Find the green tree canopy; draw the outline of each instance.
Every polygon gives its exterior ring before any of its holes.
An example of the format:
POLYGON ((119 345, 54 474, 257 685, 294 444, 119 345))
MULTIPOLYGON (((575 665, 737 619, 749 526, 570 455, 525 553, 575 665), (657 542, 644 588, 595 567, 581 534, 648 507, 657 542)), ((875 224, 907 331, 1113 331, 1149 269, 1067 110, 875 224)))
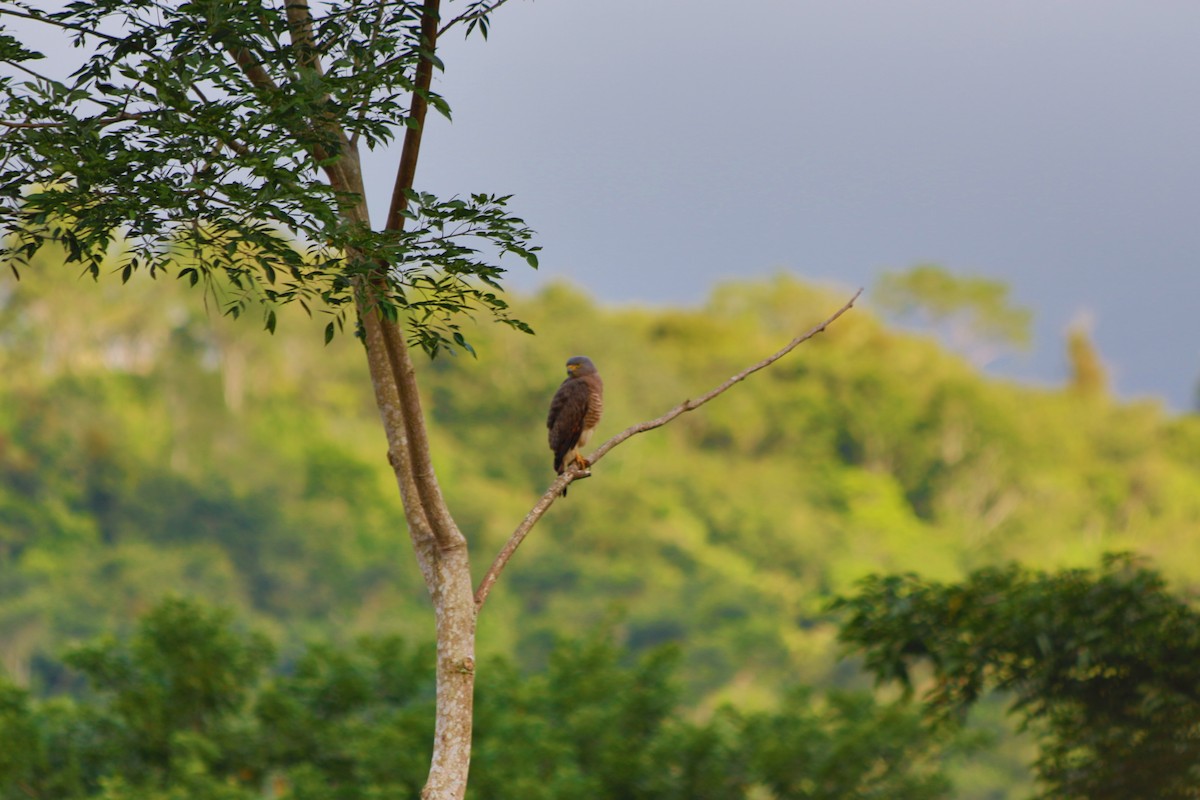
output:
MULTIPOLYGON (((7 263, 17 271, 47 242, 58 242, 88 272, 119 271, 126 280, 137 268, 203 283, 234 315, 261 301, 268 329, 275 329, 277 305, 292 301, 334 314, 326 335, 343 323, 357 277, 372 276, 378 301, 393 315, 403 311, 410 335, 430 352, 464 343, 456 314, 480 307, 523 329, 505 313, 494 257, 509 252, 537 264, 530 229, 504 209, 508 197, 477 194, 443 200, 403 183, 395 220, 375 230, 366 215, 359 148, 389 145, 400 131, 421 126, 426 104, 448 116, 450 108, 439 95, 422 87, 420 111, 409 102, 424 63, 423 52, 422 3, 333 2, 311 8, 293 3, 285 14, 254 3, 195 2, 187 3, 97 0, 48 11, 13 2, 0 7, 0 18, 25 18, 56 29, 80 49, 82 65, 65 81, 37 71, 42 56, 3 32, 0 53, 16 70, 0 77, 0 229, 6 232, 7 263)), ((487 3, 474 3, 465 16, 486 26, 487 3)))
MULTIPOLYGON (((72 800, 257 800, 262 797, 361 800, 415 797, 427 765, 433 693, 432 652, 386 636, 363 639, 347 647, 314 643, 284 664, 274 664, 268 641, 238 624, 228 612, 172 598, 149 611, 130 639, 105 638, 72 651, 66 662, 88 682, 82 697, 37 700, 0 677, 0 799, 11 800, 33 796, 72 800)), ((730 800, 765 796, 833 800, 852 796, 933 800, 950 796, 940 760, 953 742, 922 724, 913 709, 903 704, 877 704, 869 695, 838 693, 825 700, 801 689, 777 709, 747 715, 725 708, 706 721, 688 719, 676 684, 677 649, 660 647, 632 662, 606 635, 560 642, 544 670, 530 676, 503 659, 494 662, 481 681, 475 774, 468 796, 477 800, 550 800, 584 797, 600 800, 730 800)))
POLYGON ((865 666, 881 680, 896 680, 908 687, 922 685, 933 717, 953 722, 989 691, 1004 691, 1013 698, 1012 709, 1037 736, 1041 752, 1036 764, 1045 797, 1126 800, 1193 797, 1200 780, 1200 614, 1189 604, 1167 591, 1161 575, 1126 556, 1108 558, 1100 569, 1048 573, 1016 567, 982 569, 959 583, 932 582, 913 575, 872 577, 864 582, 859 593, 836 603, 848 616, 840 637, 865 655, 865 666))
POLYGON ((1032 313, 1029 309, 1014 305, 1009 297, 1010 288, 1002 282, 981 276, 959 276, 938 265, 920 264, 905 271, 884 272, 879 278, 872 296, 882 310, 901 319, 913 319, 946 335, 951 346, 964 351, 978 361, 988 361, 996 348, 1016 347, 1023 349, 1030 346, 1032 313))

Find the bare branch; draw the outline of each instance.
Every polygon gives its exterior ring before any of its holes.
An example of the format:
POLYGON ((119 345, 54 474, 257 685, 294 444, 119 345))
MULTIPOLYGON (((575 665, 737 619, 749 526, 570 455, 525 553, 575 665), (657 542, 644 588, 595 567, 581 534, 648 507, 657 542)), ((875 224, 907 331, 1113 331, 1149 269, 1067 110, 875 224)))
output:
MULTIPOLYGON (((592 466, 614 448, 636 435, 663 426, 685 413, 700 407, 756 372, 769 366, 792 351, 799 345, 820 333, 850 309, 864 291, 860 288, 844 305, 821 323, 795 338, 780 350, 731 377, 712 390, 696 399, 685 400, 660 417, 631 426, 608 440, 595 450, 587 460, 592 466)), ((496 557, 476 590, 475 601, 478 608, 482 607, 499 575, 524 539, 566 487, 576 480, 590 476, 590 471, 569 470, 554 481, 516 529, 496 557)))
POLYGON ((612 449, 633 436, 664 425, 682 414, 695 409, 703 405, 754 373, 770 365, 790 352, 802 343, 822 332, 832 323, 851 308, 864 290, 860 289, 841 308, 824 321, 807 332, 797 337, 776 353, 733 376, 714 389, 697 399, 685 401, 659 418, 633 426, 608 440, 599 447, 588 460, 593 465, 612 449))

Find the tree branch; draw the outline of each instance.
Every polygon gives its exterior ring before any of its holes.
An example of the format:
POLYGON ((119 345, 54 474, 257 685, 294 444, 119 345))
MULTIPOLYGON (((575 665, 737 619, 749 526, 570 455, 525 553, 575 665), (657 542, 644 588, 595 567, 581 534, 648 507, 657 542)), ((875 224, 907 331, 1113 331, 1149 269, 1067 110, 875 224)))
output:
MULTIPOLYGON (((357 152, 346 135, 343 125, 325 117, 324 108, 332 98, 326 91, 321 100, 322 111, 312 117, 311 123, 315 129, 332 132, 339 141, 341 159, 331 159, 331 154, 323 146, 314 145, 310 148, 314 158, 323 163, 323 168, 333 185, 339 185, 343 190, 361 195, 363 190, 357 152), (352 159, 354 164, 349 167, 353 172, 353 176, 347 173, 347 159, 352 159)), ((285 0, 285 14, 297 69, 301 72, 310 71, 319 77, 324 77, 324 70, 313 32, 313 22, 308 0, 285 0)))
MULTIPOLYGON (((381 319, 381 336, 389 359, 398 400, 403 408, 403 422, 408 445, 404 450, 405 463, 399 466, 412 476, 425 515, 441 552, 464 549, 467 543, 446 508, 429 455, 428 439, 412 362, 400 325, 381 319)), ((431 84, 440 0, 425 0, 421 21, 423 51, 417 69, 410 114, 419 124, 406 130, 390 208, 385 229, 398 231, 404 228, 408 191, 413 187, 427 103, 426 98, 431 84)), ((390 265, 380 264, 381 272, 386 272, 390 265)))
POLYGON ((274 92, 279 91, 279 86, 263 66, 261 62, 253 55, 249 49, 241 45, 231 45, 226 48, 229 55, 248 78, 253 86, 259 89, 274 92))
POLYGON ((451 20, 443 26, 438 32, 439 37, 444 34, 451 28, 457 24, 481 18, 488 15, 504 4, 508 0, 497 0, 489 6, 484 7, 467 11, 451 20))
POLYGON ((466 540, 450 515, 440 489, 430 455, 430 448, 411 355, 399 324, 384 322, 381 326, 382 335, 403 412, 402 418, 407 444, 404 454, 407 458, 407 468, 416 488, 422 510, 435 537, 440 553, 466 548, 466 540))
MULTIPOLYGON (((140 120, 148 116, 152 113, 161 113, 161 108, 154 111, 140 113, 122 112, 110 117, 92 119, 87 121, 102 127, 122 122, 140 120)), ((0 120, 0 126, 13 129, 30 129, 59 128, 67 126, 69 122, 15 122, 0 120)))
POLYGON ((59 82, 25 66, 25 65, 19 62, 11 60, 2 60, 1 63, 26 74, 35 79, 48 84, 55 84, 59 82))
MULTIPOLYGON (((799 345, 820 333, 850 309, 864 291, 860 288, 843 306, 822 322, 805 333, 798 336, 777 352, 734 375, 709 392, 694 400, 685 400, 660 417, 631 426, 600 445, 587 460, 592 466, 614 448, 636 435, 663 426, 685 413, 700 407, 756 372, 769 366, 789 353, 799 345)), ((589 476, 590 472, 571 469, 557 478, 522 521, 499 552, 476 590, 475 599, 477 608, 482 608, 496 580, 523 540, 567 486, 575 480, 589 476)))
MULTIPOLYGON (((368 52, 374 47, 386 8, 385 4, 380 4, 376 11, 375 21, 371 28, 371 32, 368 38, 367 47, 368 52)), ((358 111, 355 115, 355 123, 361 123, 365 118, 371 102, 370 93, 366 93, 358 111)), ((357 129, 350 140, 350 145, 356 148, 361 134, 361 129, 357 129)))
POLYGON ((416 69, 409 116, 413 123, 406 129, 390 207, 385 226, 385 230, 401 230, 404 226, 404 213, 408 205, 408 193, 413 187, 426 116, 434 66, 432 58, 437 43, 440 0, 425 0, 422 16, 422 53, 416 69))
POLYGON ((311 14, 307 0, 286 0, 285 11, 289 31, 295 53, 297 67, 302 70, 311 69, 319 76, 324 74, 313 35, 311 14))
POLYGON ((49 18, 41 14, 14 10, 10 8, 0 8, 0 16, 8 16, 26 19, 38 22, 64 30, 68 30, 92 36, 105 41, 116 44, 125 41, 122 37, 101 32, 89 27, 49 18))

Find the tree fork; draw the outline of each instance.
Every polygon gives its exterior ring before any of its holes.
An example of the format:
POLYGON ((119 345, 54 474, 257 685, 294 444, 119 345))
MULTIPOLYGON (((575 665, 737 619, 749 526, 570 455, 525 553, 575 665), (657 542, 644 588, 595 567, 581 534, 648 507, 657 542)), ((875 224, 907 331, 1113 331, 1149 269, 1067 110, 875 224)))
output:
MULTIPOLYGON (((429 449, 428 437, 413 362, 400 324, 383 316, 375 304, 363 309, 361 303, 371 298, 360 292, 360 316, 365 313, 364 325, 368 328, 368 357, 374 381, 378 370, 388 374, 378 376, 387 402, 395 402, 399 411, 384 420, 390 447, 399 451, 392 465, 403 490, 414 493, 405 502, 414 547, 426 563, 423 572, 435 611, 437 651, 436 680, 436 720, 430 771, 421 795, 424 800, 460 800, 465 794, 469 772, 472 739, 477 608, 474 601, 467 541, 452 518, 438 484, 429 449), (414 520, 421 528, 413 530, 414 520)), ((409 115, 412 123, 406 130, 385 229, 398 231, 404 228, 408 197, 413 187, 428 106, 440 16, 440 0, 425 0, 421 20, 423 52, 417 66, 409 115)))

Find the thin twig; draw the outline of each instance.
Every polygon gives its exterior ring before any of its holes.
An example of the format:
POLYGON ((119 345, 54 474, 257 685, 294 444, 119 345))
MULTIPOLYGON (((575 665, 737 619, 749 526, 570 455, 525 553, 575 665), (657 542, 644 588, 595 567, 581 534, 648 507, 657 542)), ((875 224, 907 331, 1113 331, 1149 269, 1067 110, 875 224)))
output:
POLYGON ((0 63, 13 68, 24 73, 37 80, 49 84, 57 83, 58 82, 38 72, 27 67, 18 61, 7 60, 0 60, 0 63))
POLYGON ((508 0, 498 0, 490 6, 486 8, 478 10, 465 12, 446 23, 438 32, 439 37, 445 33, 452 27, 457 24, 462 22, 480 18, 488 15, 504 4, 508 0))
POLYGON ((104 33, 82 25, 48 18, 42 14, 18 11, 0 7, 0 16, 11 16, 31 20, 62 29, 83 33, 114 44, 123 42, 122 37, 104 33))
MULTIPOLYGON (((371 102, 371 93, 367 92, 358 112, 354 116, 356 130, 350 140, 351 147, 356 147, 360 138, 361 130, 358 126, 365 121, 371 102)), ((385 11, 385 4, 380 4, 365 49, 369 52, 374 48, 382 22, 385 11)), ((361 70, 362 66, 356 62, 356 70, 361 70)))
MULTIPOLYGON (((35 129, 64 127, 72 123, 64 121, 60 122, 12 122, 0 119, 0 126, 15 129, 35 129)), ((101 126, 105 126, 122 122, 139 120, 146 117, 149 113, 136 113, 122 112, 114 116, 103 118, 83 120, 101 126)), ((76 118, 73 122, 80 122, 76 118)))
MULTIPOLYGON (((696 399, 685 400, 660 417, 631 426, 603 443, 586 460, 593 466, 611 450, 634 436, 665 425, 685 413, 700 407, 756 372, 765 368, 789 353, 799 345, 820 333, 850 309, 864 291, 860 288, 843 306, 822 322, 805 333, 798 336, 777 352, 731 377, 712 390, 696 399)), ((526 516, 497 555, 478 587, 475 596, 477 609, 482 607, 499 575, 524 539, 566 487, 576 480, 590 476, 590 472, 571 469, 556 479, 526 516)))

